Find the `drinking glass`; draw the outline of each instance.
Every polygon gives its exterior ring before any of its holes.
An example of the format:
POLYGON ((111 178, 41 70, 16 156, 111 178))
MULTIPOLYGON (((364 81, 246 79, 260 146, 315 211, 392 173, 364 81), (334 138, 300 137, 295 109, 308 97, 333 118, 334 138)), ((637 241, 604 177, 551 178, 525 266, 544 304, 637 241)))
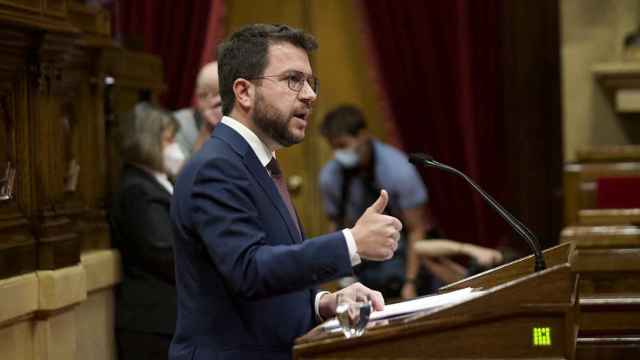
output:
POLYGON ((360 297, 356 295, 356 301, 344 294, 338 293, 337 300, 336 315, 342 331, 346 338, 357 337, 363 334, 367 325, 372 309, 371 301, 365 296, 360 297))

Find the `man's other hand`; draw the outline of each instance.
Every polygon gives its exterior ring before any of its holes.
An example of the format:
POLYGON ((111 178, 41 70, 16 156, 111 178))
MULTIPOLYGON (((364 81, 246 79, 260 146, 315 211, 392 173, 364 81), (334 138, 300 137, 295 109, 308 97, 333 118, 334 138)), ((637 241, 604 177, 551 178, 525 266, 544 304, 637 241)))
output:
POLYGON ((380 311, 384 309, 385 302, 382 294, 378 291, 372 290, 358 282, 334 293, 328 293, 320 298, 319 307, 319 314, 324 320, 335 316, 336 311, 338 294, 339 294, 353 301, 363 301, 370 300, 374 311, 380 311))

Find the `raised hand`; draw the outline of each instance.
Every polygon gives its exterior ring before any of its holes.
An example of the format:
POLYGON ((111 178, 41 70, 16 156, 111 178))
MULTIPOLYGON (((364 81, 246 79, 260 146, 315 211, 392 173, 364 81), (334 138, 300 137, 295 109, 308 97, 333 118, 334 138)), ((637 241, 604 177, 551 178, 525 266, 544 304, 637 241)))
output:
POLYGON ((380 261, 390 259, 397 248, 402 224, 397 218, 383 214, 389 200, 389 196, 386 190, 381 190, 380 196, 364 213, 358 220, 355 225, 351 230, 353 236, 356 243, 358 255, 362 258, 370 260, 380 261))

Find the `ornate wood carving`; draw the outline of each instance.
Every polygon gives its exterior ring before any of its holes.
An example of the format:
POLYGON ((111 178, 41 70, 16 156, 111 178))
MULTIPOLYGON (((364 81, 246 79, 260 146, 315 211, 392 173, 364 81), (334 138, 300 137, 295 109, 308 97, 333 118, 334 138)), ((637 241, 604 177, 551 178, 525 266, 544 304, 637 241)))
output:
POLYGON ((78 263, 81 249, 105 248, 110 246, 106 209, 110 195, 106 179, 116 179, 118 172, 110 168, 112 146, 107 140, 110 123, 119 114, 128 111, 138 100, 140 90, 152 92, 155 96, 164 89, 161 61, 152 55, 125 51, 111 41, 109 14, 103 10, 80 1, 58 0, 0 0, 0 127, 0 279, 37 269, 53 269, 78 263), (116 81, 105 84, 107 78, 116 81))
POLYGON ((89 68, 86 53, 80 46, 79 38, 72 34, 46 33, 40 37, 34 56, 36 72, 32 74, 34 89, 34 100, 39 110, 33 133, 36 142, 48 150, 46 154, 39 154, 40 161, 36 162, 36 172, 42 180, 36 187, 37 208, 36 227, 39 241, 38 254, 38 268, 46 269, 72 265, 79 261, 80 249, 83 234, 80 221, 87 207, 84 199, 86 194, 79 190, 78 184, 82 181, 82 170, 89 159, 81 154, 93 154, 92 144, 81 144, 80 139, 87 136, 88 109, 91 109, 91 98, 87 96, 89 92, 89 68))
POLYGON ((107 211, 100 209, 91 209, 86 211, 81 221, 82 241, 81 250, 98 249, 106 249, 111 247, 110 236, 110 231, 107 218, 107 211))
POLYGON ((13 119, 10 113, 10 96, 0 94, 0 123, 4 127, 0 133, 0 142, 3 148, 0 154, 0 202, 4 202, 10 200, 14 197, 15 178, 16 174, 14 154, 15 144, 14 135, 15 137, 13 119))
POLYGON ((79 263, 80 255, 79 234, 76 232, 77 226, 67 214, 61 214, 51 211, 46 211, 38 217, 36 224, 36 230, 38 241, 38 247, 37 268, 43 270, 50 270, 73 265, 79 263))
POLYGON ((3 60, 0 64, 0 235, 0 278, 11 276, 31 271, 36 268, 36 244, 28 219, 31 212, 31 195, 29 165, 27 98, 27 68, 24 62, 28 49, 30 38, 29 36, 9 28, 1 28, 0 33, 0 54, 3 60))
POLYGON ((111 24, 111 18, 109 12, 103 9, 98 6, 76 2, 71 2, 69 5, 69 20, 77 27, 82 30, 85 35, 85 40, 94 45, 101 44, 106 44, 107 46, 110 44, 111 24))
POLYGON ((74 32, 78 31, 68 22, 67 15, 67 0, 2 0, 0 3, 0 23, 5 24, 9 24, 23 28, 53 31, 74 32))

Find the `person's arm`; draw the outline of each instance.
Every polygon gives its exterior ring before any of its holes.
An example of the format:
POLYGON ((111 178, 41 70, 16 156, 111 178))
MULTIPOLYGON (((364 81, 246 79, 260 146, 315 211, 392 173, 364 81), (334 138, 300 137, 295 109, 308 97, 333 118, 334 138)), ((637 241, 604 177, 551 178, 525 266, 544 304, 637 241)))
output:
POLYGON ((463 255, 474 258, 480 265, 487 266, 494 265, 502 261, 502 254, 496 250, 472 244, 443 239, 428 239, 430 240, 419 241, 415 243, 413 249, 417 256, 437 257, 463 255))
POLYGON ((402 218, 407 231, 407 252, 406 259, 405 282, 401 294, 404 299, 416 297, 415 281, 419 270, 419 258, 413 249, 414 249, 416 243, 424 238, 426 230, 426 226, 423 207, 421 206, 402 211, 402 218))
MULTIPOLYGON (((254 189, 256 184, 242 162, 234 159, 217 157, 202 166, 195 178, 191 192, 192 205, 190 210, 195 228, 216 267, 236 296, 246 299, 259 299, 302 290, 338 277, 350 275, 352 271, 344 236, 340 231, 292 245, 286 226, 275 209, 259 208, 254 197, 259 192, 254 189)), ((261 206, 268 206, 268 201, 261 206)))
MULTIPOLYGON (((274 209, 258 208, 254 196, 261 192, 254 189, 256 183, 248 175, 243 162, 218 156, 200 168, 192 187, 191 197, 193 202, 191 211, 195 228, 204 242, 207 250, 216 267, 237 296, 247 299, 258 299, 305 289, 315 285, 352 274, 351 261, 345 237, 341 230, 296 244, 290 244, 286 227, 274 209)), ((397 235, 402 226, 396 218, 381 214, 389 196, 385 193, 382 199, 373 204, 350 230, 354 238, 358 254, 366 258, 380 261, 391 258, 397 244, 397 235)))
POLYGON ((417 256, 430 257, 444 257, 461 255, 465 255, 463 243, 446 239, 424 239, 426 240, 419 241, 414 244, 414 252, 417 256))

